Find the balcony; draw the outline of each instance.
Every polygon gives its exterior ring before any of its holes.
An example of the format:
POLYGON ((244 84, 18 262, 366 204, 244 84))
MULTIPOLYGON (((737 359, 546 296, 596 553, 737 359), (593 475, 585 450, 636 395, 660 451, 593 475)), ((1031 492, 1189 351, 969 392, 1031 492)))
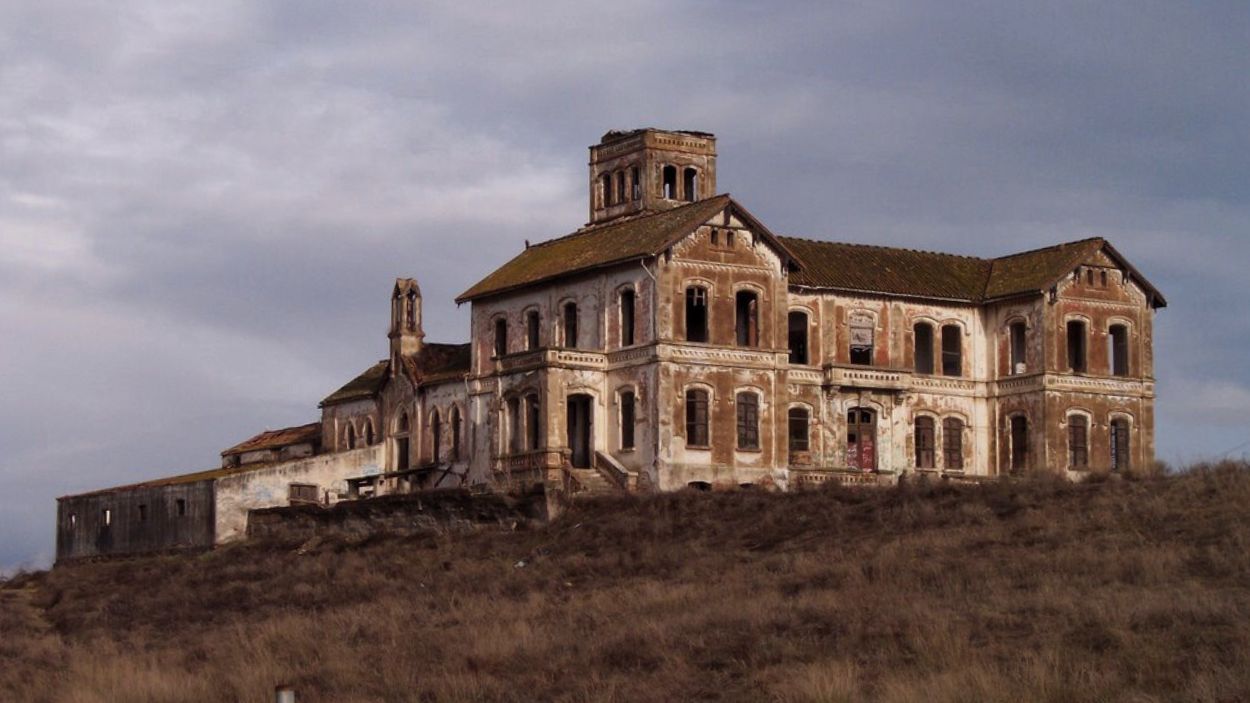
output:
POLYGON ((910 388, 912 374, 907 371, 888 370, 865 366, 825 366, 824 371, 824 383, 831 386, 869 388, 901 391, 910 388))
POLYGON ((506 355, 495 360, 497 373, 511 373, 530 370, 542 367, 557 367, 596 370, 605 370, 607 366, 607 355, 602 352, 570 349, 545 348, 506 355))

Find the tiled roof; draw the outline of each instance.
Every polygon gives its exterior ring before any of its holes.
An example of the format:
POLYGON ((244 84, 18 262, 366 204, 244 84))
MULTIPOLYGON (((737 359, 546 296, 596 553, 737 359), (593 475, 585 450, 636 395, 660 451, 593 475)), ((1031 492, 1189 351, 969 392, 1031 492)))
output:
POLYGON ((449 380, 462 379, 470 370, 471 344, 450 344, 428 343, 423 345, 416 358, 407 357, 403 359, 405 372, 414 383, 420 385, 449 380))
POLYGON ((1105 250, 1128 270, 1152 297, 1152 304, 1162 307, 1167 303, 1155 288, 1102 238, 1091 238, 991 259, 859 244, 849 244, 780 237, 799 260, 800 269, 791 275, 790 284, 807 287, 965 301, 976 303, 1046 290, 1084 261, 1089 261, 1100 250, 1105 250))
POLYGON ((459 303, 566 275, 633 259, 654 256, 729 205, 732 199, 727 195, 722 195, 660 212, 622 218, 605 223, 588 226, 569 235, 530 246, 458 297, 459 303))
POLYGON ((989 262, 981 259, 929 252, 869 245, 840 243, 781 237, 782 241, 792 250, 800 262, 800 269, 790 275, 790 284, 807 287, 973 301, 980 297, 989 272, 989 262))
POLYGON ((389 365, 388 360, 381 360, 370 367, 320 402, 323 406, 371 397, 381 390, 387 378, 389 365))
POLYGON ((275 449, 298 444, 309 443, 319 444, 321 439, 321 422, 315 422, 304 425, 265 431, 241 443, 222 452, 223 456, 267 449, 275 449))

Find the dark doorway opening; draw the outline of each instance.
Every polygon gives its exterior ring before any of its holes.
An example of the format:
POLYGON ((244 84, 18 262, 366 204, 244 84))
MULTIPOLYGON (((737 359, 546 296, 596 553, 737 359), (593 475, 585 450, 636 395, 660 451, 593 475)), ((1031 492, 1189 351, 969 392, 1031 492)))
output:
POLYGON ((574 468, 590 468, 592 464, 591 458, 593 454, 592 432, 593 416, 593 398, 585 394, 575 394, 568 396, 567 404, 567 419, 568 445, 571 450, 571 463, 574 468))

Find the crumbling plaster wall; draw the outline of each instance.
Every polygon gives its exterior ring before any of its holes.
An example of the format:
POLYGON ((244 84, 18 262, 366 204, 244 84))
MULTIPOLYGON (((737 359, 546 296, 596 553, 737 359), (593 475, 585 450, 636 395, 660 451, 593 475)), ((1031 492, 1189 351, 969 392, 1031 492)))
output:
POLYGON ((374 441, 379 442, 384 434, 382 420, 382 406, 375 397, 322 406, 322 447, 329 451, 346 451, 347 426, 353 426, 359 447, 364 442, 366 424, 371 422, 374 432, 374 441))
POLYGON ((347 493, 346 479, 379 473, 382 465, 381 444, 349 451, 325 454, 257 468, 217 479, 215 483, 215 536, 218 544, 244 537, 249 510, 289 504, 289 488, 292 483, 316 485, 323 499, 333 502, 347 493))

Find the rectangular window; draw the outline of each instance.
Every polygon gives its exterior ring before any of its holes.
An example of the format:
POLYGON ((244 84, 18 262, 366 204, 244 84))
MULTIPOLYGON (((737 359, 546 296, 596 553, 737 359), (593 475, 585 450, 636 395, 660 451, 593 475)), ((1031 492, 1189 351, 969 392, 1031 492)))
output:
POLYGON ((500 318, 495 321, 494 332, 494 356, 501 357, 507 354, 507 322, 505 318, 500 318))
POLYGON ((1128 328, 1124 325, 1117 324, 1110 327, 1108 336, 1109 342, 1109 348, 1108 352, 1111 374, 1117 376, 1127 376, 1129 372, 1129 363, 1128 328))
POLYGON ((918 417, 915 421, 914 435, 915 451, 915 467, 920 468, 930 469, 935 467, 935 427, 933 417, 918 417))
POLYGON ((942 330, 942 373, 946 376, 962 376, 962 331, 958 325, 943 325, 942 330))
POLYGON ((176 512, 177 516, 181 517, 186 515, 186 507, 187 507, 185 499, 180 498, 176 500, 176 512))
POLYGON ((871 320, 853 320, 850 325, 850 342, 849 347, 851 364, 872 365, 873 359, 875 326, 871 320))
POLYGON ((620 426, 621 448, 627 450, 635 448, 635 394, 631 391, 627 391, 620 394, 620 426))
POLYGON ((111 521, 112 513, 111 509, 103 509, 103 525, 106 527, 111 526, 111 521))
POLYGON ((148 518, 148 509, 146 504, 140 504, 137 506, 138 514, 138 518, 140 522, 146 522, 148 518))
POLYGON ((788 428, 789 448, 790 452, 803 452, 808 451, 810 446, 809 431, 809 412, 804 408, 791 408, 788 415, 788 428))
POLYGON ((620 299, 620 310, 621 338, 620 342, 622 346, 632 346, 635 342, 635 294, 633 290, 626 290, 621 292, 620 299))
POLYGON ((1111 467, 1115 471, 1124 471, 1130 469, 1130 442, 1128 422, 1120 417, 1111 421, 1110 426, 1111 467))
POLYGON ((289 502, 293 504, 300 503, 320 503, 320 492, 318 486, 313 484, 291 483, 288 488, 289 502))
POLYGON ((708 339, 708 290, 701 287, 691 287, 686 290, 685 320, 686 326, 686 341, 706 343, 708 339))
POLYGON ((642 190, 641 189, 640 170, 638 166, 633 166, 630 171, 631 177, 632 199, 636 201, 640 199, 642 190))
POLYGON ((1026 334, 1027 328, 1025 322, 1015 322, 1010 325, 1010 362, 1009 375, 1023 374, 1027 372, 1026 351, 1026 334))
POLYGON ((541 421, 539 397, 531 394, 525 397, 526 413, 527 447, 530 450, 536 450, 540 447, 541 433, 541 421))
POLYGON ((1071 371, 1081 373, 1086 371, 1086 326, 1084 322, 1079 320, 1069 320, 1066 327, 1068 364, 1071 371))
POLYGON ((507 415, 508 439, 507 444, 509 453, 516 454, 522 452, 522 443, 524 438, 522 431, 522 410, 520 398, 516 397, 508 398, 507 405, 507 415))
POLYGON ((759 448, 759 404, 758 397, 753 393, 746 392, 738 394, 736 398, 737 414, 737 448, 753 450, 759 448))
POLYGON ((921 374, 934 374, 934 344, 933 327, 926 323, 916 323, 913 328, 914 350, 914 364, 915 372, 921 374))
POLYGON ((1070 415, 1068 421, 1069 468, 1073 470, 1083 470, 1088 468, 1088 419, 1080 415, 1070 415))
POLYGON ((686 391, 686 440, 688 446, 701 447, 705 448, 709 446, 709 408, 708 395, 706 391, 695 389, 686 391))
POLYGON ((526 316, 526 327, 527 349, 532 350, 538 349, 540 345, 540 317, 537 310, 530 310, 526 316))
POLYGON ((963 428, 963 421, 957 418, 948 418, 943 421, 943 440, 944 468, 948 470, 959 470, 963 468, 963 452, 962 448, 963 428))
POLYGON ((1028 468, 1029 458, 1028 420, 1023 416, 1016 416, 1011 418, 1010 423, 1011 455, 1011 467, 1013 471, 1020 471, 1028 468))
POLYGON ((749 347, 755 347, 759 345, 759 302, 756 293, 749 291, 740 291, 735 295, 736 307, 736 342, 738 346, 749 347))
POLYGON ((809 364, 808 341, 808 317, 806 313, 799 311, 791 311, 788 316, 789 363, 793 364, 804 365, 809 364))
POLYGON ((566 348, 574 349, 578 347, 578 308, 576 304, 569 302, 564 307, 564 340, 566 348))

